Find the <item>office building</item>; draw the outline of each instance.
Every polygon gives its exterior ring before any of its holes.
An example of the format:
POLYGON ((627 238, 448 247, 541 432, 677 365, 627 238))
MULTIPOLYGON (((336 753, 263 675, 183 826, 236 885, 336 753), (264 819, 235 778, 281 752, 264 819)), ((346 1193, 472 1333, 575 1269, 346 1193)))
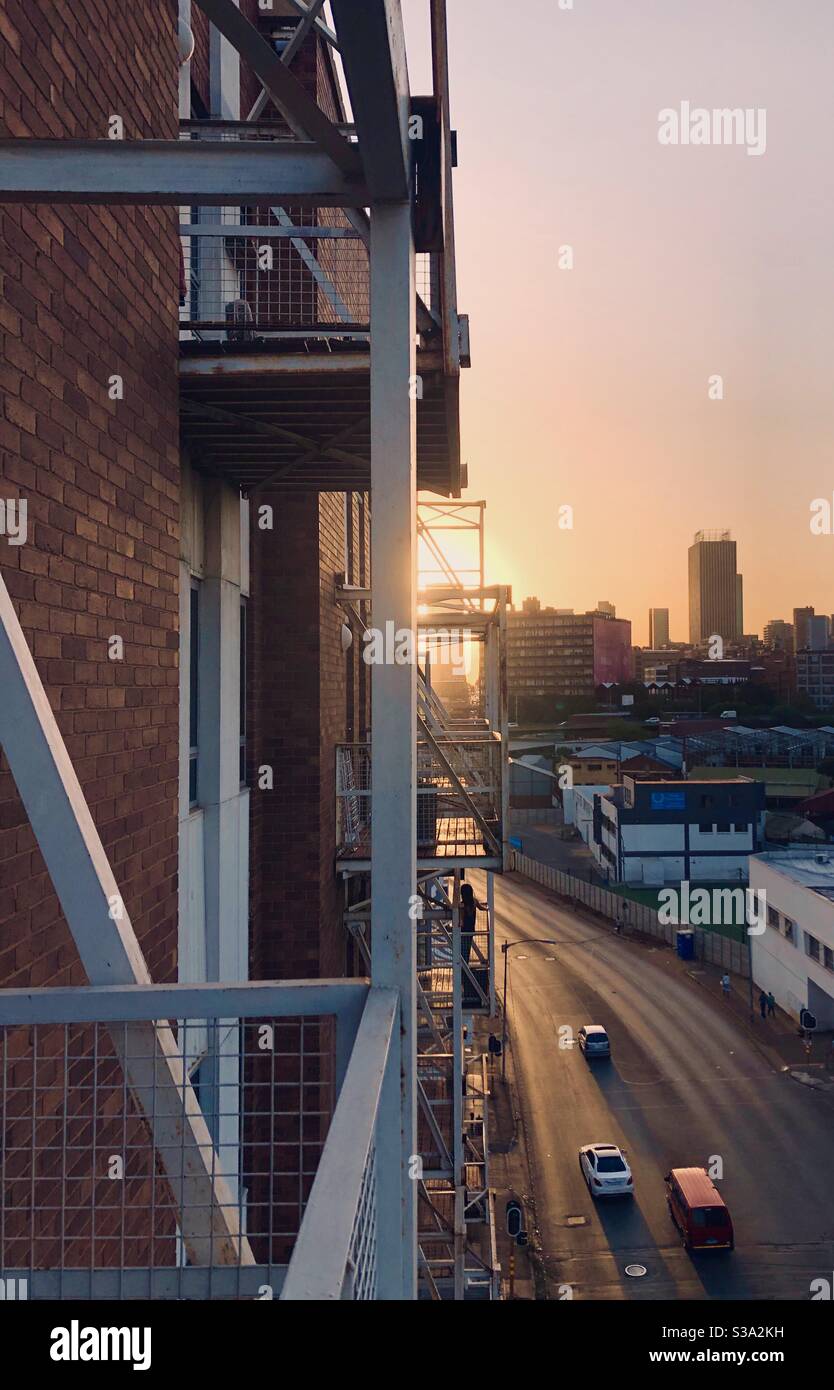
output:
POLYGON ((736 542, 732 539, 729 531, 703 531, 696 532, 693 544, 688 550, 690 642, 694 645, 704 643, 717 634, 727 641, 740 638, 743 631, 743 606, 741 577, 738 572, 736 542))
POLYGON ((808 648, 796 652, 796 683, 797 691, 811 699, 818 708, 826 710, 834 708, 834 650, 819 651, 808 648))
MULTIPOLYGON (((621 784, 595 794, 592 820, 584 819, 586 827, 590 825, 589 848, 612 881, 653 886, 690 880, 741 883, 747 881, 749 856, 762 847, 765 810, 765 787, 745 777, 736 777, 726 782, 698 781, 638 780, 626 774, 621 784)), ((582 788, 582 793, 587 800, 590 789, 582 788)))
POLYGON ((522 612, 508 612, 508 684, 512 698, 537 697, 562 698, 576 696, 592 697, 597 686, 607 682, 621 682, 631 679, 631 622, 597 612, 581 614, 550 608, 532 607, 532 600, 525 600, 522 612))
POLYGON ((765 625, 763 637, 765 646, 775 651, 780 650, 790 654, 794 651, 794 625, 782 619, 775 619, 770 621, 765 625))
POLYGON ((830 620, 827 614, 814 615, 809 618, 807 626, 808 636, 808 646, 811 651, 819 652, 827 650, 830 644, 830 620))
POLYGON ((664 649, 669 646, 670 636, 669 608, 650 608, 649 613, 649 649, 664 649))
POLYGON ((794 608, 793 615, 793 621, 795 648, 797 652, 811 646, 810 635, 811 631, 810 627, 811 619, 816 615, 813 607, 794 608))

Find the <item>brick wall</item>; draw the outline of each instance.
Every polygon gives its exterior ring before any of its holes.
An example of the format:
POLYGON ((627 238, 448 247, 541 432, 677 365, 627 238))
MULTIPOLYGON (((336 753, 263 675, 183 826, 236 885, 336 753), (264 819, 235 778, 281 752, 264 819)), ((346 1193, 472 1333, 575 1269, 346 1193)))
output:
MULTIPOLYGON (((252 978, 295 978, 345 975, 348 952, 342 917, 342 887, 335 871, 335 745, 351 736, 360 739, 368 729, 368 687, 358 641, 346 655, 341 648, 342 609, 336 602, 334 575, 345 571, 344 494, 258 494, 253 504, 249 695, 249 781, 253 789, 251 835, 252 978), (274 531, 257 529, 257 507, 265 503, 273 506, 274 531), (274 790, 257 790, 257 769, 265 764, 273 769, 274 790)), ((360 555, 360 525, 367 529, 367 513, 358 494, 351 495, 355 555, 360 555)))
MULTIPOLYGON (((176 893, 178 688, 177 651, 178 456, 177 323, 179 258, 175 210, 54 207, 4 206, 0 211, 0 496, 28 502, 28 539, 16 548, 0 536, 1 570, 153 976, 158 982, 176 979, 177 899, 176 893), (118 373, 124 380, 124 400, 109 400, 108 379, 118 373), (108 637, 124 640, 124 661, 108 660, 108 637)), ((104 0, 0 0, 0 129, 3 135, 103 138, 111 113, 123 116, 126 137, 175 137, 177 128, 176 0, 136 0, 116 7, 104 0)), ((86 982, 83 970, 5 761, 0 755, 0 986, 61 986, 86 982)), ((89 1262, 90 1208, 96 1192, 113 1203, 114 1191, 82 1146, 93 1136, 115 1143, 89 1114, 75 1130, 79 1146, 67 1170, 80 1206, 71 1214, 65 1236, 82 1243, 65 1251, 69 1263, 89 1262)), ((50 1188, 37 1187, 36 1263, 48 1263, 55 1250, 57 1214, 48 1212, 50 1188)), ((25 1106, 32 1037, 6 1039, 7 1083, 23 1087, 15 1102, 25 1106)), ((126 1192, 134 1199, 154 1166, 137 1121, 127 1120, 126 1137, 136 1144, 126 1192)), ((36 1143, 47 1142, 63 1100, 58 1084, 39 1104, 36 1143)), ((83 1033, 74 1039, 73 1086, 91 1074, 91 1042, 83 1033)), ((25 1202, 6 1192, 17 1212, 5 1229, 10 1240, 26 1222, 25 1202)), ((28 1181, 27 1156, 18 1154, 5 1175, 28 1181)), ((56 1156, 41 1154, 38 1183, 49 1182, 56 1156)), ((119 1229, 113 1211, 97 1227, 102 1239, 119 1229)), ((116 1242, 95 1254, 102 1263, 119 1262, 116 1242)), ((48 1055, 60 1058, 63 1040, 48 1055)))
MULTIPOLYGON (((12 548, 0 537, 0 566, 156 980, 175 979, 176 897, 178 438, 177 346, 178 248, 174 210, 8 206, 0 211, 3 398, 0 475, 4 495, 28 499, 29 536, 26 545, 12 548), (124 661, 108 660, 107 638, 124 637, 124 661), (124 379, 124 400, 108 399, 108 379, 115 373, 124 379)), ((0 0, 0 24, 5 42, 0 59, 0 121, 5 135, 103 136, 109 112, 124 114, 126 135, 172 137, 177 131, 175 0, 139 0, 124 14, 99 0, 59 8, 47 0, 0 0)), ((0 787, 0 976, 6 984, 68 984, 82 977, 12 781, 4 767, 0 787)))

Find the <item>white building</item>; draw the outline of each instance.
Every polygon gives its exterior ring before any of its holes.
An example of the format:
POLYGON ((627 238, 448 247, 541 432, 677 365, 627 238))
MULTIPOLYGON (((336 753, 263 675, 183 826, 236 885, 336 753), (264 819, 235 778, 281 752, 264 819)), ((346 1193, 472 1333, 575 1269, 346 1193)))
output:
POLYGON ((603 872, 611 881, 653 887, 684 881, 747 883, 749 857, 757 852, 763 842, 765 808, 764 785, 742 776, 720 781, 639 781, 625 774, 622 784, 611 786, 574 786, 570 800, 565 792, 565 821, 575 824, 603 872))
POLYGON ((603 872, 608 867, 602 858, 599 845, 594 838, 594 813, 595 795, 608 795, 612 788, 607 784, 598 785, 576 785, 563 791, 564 824, 574 825, 603 872))
POLYGON ((778 1005, 798 1020, 801 1008, 806 1008, 815 1015, 819 1028, 834 1029, 834 851, 805 848, 764 853, 750 860, 750 887, 766 894, 766 932, 750 936, 754 979, 756 987, 772 992, 778 1005))

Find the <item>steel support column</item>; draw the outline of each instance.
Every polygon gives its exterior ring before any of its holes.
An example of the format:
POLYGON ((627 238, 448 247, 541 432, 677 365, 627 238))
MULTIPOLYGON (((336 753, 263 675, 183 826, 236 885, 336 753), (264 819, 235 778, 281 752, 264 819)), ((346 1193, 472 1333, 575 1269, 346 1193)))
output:
POLYGON ((461 884, 461 871, 457 867, 454 872, 452 919, 453 1002, 452 1074, 453 1098, 452 1111, 453 1117, 454 1217, 454 1296, 456 1301, 463 1301, 465 1289, 464 1278, 466 1239, 464 1207, 465 1178, 463 1132, 463 1099, 465 1068, 463 1030, 462 949, 460 920, 461 884))
MULTIPOLYGON (((372 964, 374 985, 397 990, 400 1002, 395 1059, 384 1079, 378 1129, 378 1255, 381 1298, 413 1300, 416 1296, 417 1246, 417 1182, 411 1177, 411 1160, 417 1153, 416 1034, 416 948, 414 924, 409 917, 409 901, 416 888, 416 660, 399 663, 387 652, 388 659, 372 666, 373 727, 372 734, 374 816, 372 838, 372 964)), ((416 648, 416 408, 408 383, 416 372, 415 263, 409 204, 375 207, 371 219, 371 559, 374 590, 373 625, 384 634, 388 623, 413 635, 412 650, 416 648)))

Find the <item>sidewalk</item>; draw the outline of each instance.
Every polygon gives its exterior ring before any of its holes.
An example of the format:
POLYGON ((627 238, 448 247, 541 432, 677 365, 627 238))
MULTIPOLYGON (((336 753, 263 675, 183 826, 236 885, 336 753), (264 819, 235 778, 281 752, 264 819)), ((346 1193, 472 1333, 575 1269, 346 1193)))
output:
MULTIPOLYGON (((511 1051, 507 1051, 506 1080, 501 1081, 501 1058, 491 1058, 489 1074, 489 1147, 490 1182, 495 1196, 496 1240, 502 1273, 503 1299, 510 1299, 510 1272, 513 1267, 513 1300, 533 1300, 537 1299, 535 1262, 538 1237, 535 1225, 535 1212, 528 1158, 511 1051), (521 1202, 530 1239, 529 1247, 519 1248, 506 1232, 506 1203, 512 1199, 521 1202)), ((499 1003, 496 1019, 480 1021, 486 1024, 482 1041, 486 1047, 486 1033, 497 1030, 496 1022, 502 1016, 499 1003)))
POLYGON ((816 1070, 834 1086, 834 1072, 826 1067, 826 1058, 831 1056, 832 1033, 819 1031, 813 1034, 809 1051, 801 1035, 797 1022, 778 1007, 773 1016, 761 1019, 758 999, 760 987, 753 984, 753 1014, 751 1019, 749 987, 747 979, 731 974, 730 996, 725 1001, 721 988, 722 968, 703 961, 683 961, 673 956, 681 970, 710 992, 735 1016, 736 1020, 778 1070, 816 1070))

